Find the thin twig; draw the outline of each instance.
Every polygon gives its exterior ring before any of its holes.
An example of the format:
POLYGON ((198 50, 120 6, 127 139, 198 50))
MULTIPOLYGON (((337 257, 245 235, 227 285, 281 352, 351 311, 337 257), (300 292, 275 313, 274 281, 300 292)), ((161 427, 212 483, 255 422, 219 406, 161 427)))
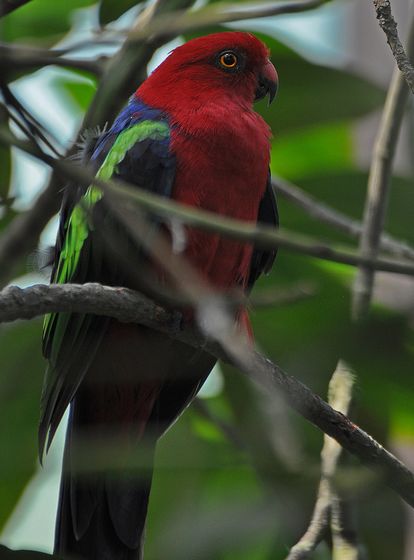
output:
POLYGON ((0 90, 3 96, 6 105, 6 109, 9 113, 9 117, 21 128, 28 137, 38 145, 40 140, 57 158, 62 156, 55 146, 59 141, 48 131, 44 127, 17 98, 6 83, 0 78, 0 90), (17 116, 14 116, 10 110, 11 108, 17 116))
MULTIPOLYGON (((13 286, 7 288, 0 292, 0 322, 12 321, 21 318, 29 319, 42 314, 53 312, 68 311, 110 316, 125 322, 135 322, 160 331, 178 340, 197 348, 202 348, 217 357, 234 364, 255 381, 269 390, 281 392, 291 407, 354 455, 365 465, 380 475, 384 483, 397 492, 403 500, 414 507, 414 476, 405 465, 341 413, 335 410, 294 377, 289 376, 275 364, 251 349, 234 329, 229 330, 227 322, 219 328, 214 318, 214 335, 213 342, 208 342, 205 337, 188 325, 179 331, 173 326, 172 314, 136 292, 123 288, 104 287, 98 284, 88 284, 82 285, 67 284, 63 285, 38 285, 23 289, 13 286)), ((211 310, 210 301, 202 300, 202 305, 211 310)), ((203 323, 209 332, 212 324, 208 319, 203 323)))
MULTIPOLYGON (((322 451, 322 476, 329 483, 330 505, 330 528, 333 560, 366 560, 365 548, 361 545, 355 524, 353 503, 338 490, 334 477, 342 454, 342 449, 333 439, 324 436, 324 447, 322 451)), ((348 416, 352 403, 352 393, 355 377, 352 371, 344 361, 340 360, 329 384, 328 401, 331 406, 348 416)))
POLYGON ((98 76, 102 75, 103 67, 99 59, 87 60, 89 59, 78 59, 61 56, 58 51, 37 48, 32 46, 12 45, 2 43, 0 46, 0 68, 2 72, 2 77, 6 78, 8 73, 12 74, 18 70, 20 72, 24 70, 37 68, 51 65, 79 70, 83 70, 98 76))
MULTIPOLYGON (((312 217, 344 233, 353 238, 359 239, 360 235, 363 230, 362 223, 353 219, 312 196, 298 186, 283 178, 272 175, 272 185, 278 195, 281 195, 288 200, 302 209, 312 217)), ((380 240, 380 248, 396 257, 414 260, 414 248, 404 241, 397 239, 386 233, 382 233, 380 240)))
MULTIPOLYGON (((368 183, 363 222, 363 230, 360 240, 360 255, 369 258, 375 258, 379 251, 380 240, 385 218, 392 173, 393 161, 397 142, 408 97, 408 89, 403 76, 398 69, 395 69, 387 96, 378 133, 376 139, 368 183)), ((374 281, 374 271, 364 266, 361 266, 356 277, 354 285, 352 308, 352 317, 357 320, 366 315, 370 305, 374 281)), ((411 22, 408 38, 409 52, 411 58, 414 54, 414 17, 411 22)))
POLYGON ((178 35, 190 30, 194 30, 228 22, 241 21, 248 19, 269 17, 312 10, 324 4, 327 0, 288 0, 278 2, 236 3, 232 4, 226 3, 217 3, 192 11, 177 11, 170 15, 160 14, 148 25, 135 30, 129 36, 131 41, 141 41, 153 37, 163 36, 167 30, 174 35, 178 35))
MULTIPOLYGON (((391 11, 391 5, 390 0, 373 0, 377 18, 381 27, 386 35, 387 41, 390 47, 399 69, 403 75, 406 82, 413 94, 414 92, 414 69, 410 61, 413 56, 406 54, 403 46, 399 38, 397 30, 397 25, 391 11)), ((410 46, 410 42, 408 40, 408 46, 410 46)))
POLYGON ((332 556, 333 560, 367 560, 367 556, 365 548, 360 541, 355 523, 354 507, 350 500, 340 496, 338 492, 333 492, 331 502, 331 523, 330 523, 332 542, 332 556))
MULTIPOLYGON (((342 449, 335 440, 325 435, 323 448, 321 454, 321 479, 317 499, 309 526, 305 533, 297 543, 292 547, 286 560, 306 560, 328 533, 331 520, 331 535, 335 534, 335 538, 332 543, 334 551, 333 555, 335 559, 335 548, 342 547, 349 541, 350 560, 357 560, 358 556, 352 553, 358 554, 358 546, 353 546, 357 541, 350 519, 343 519, 339 505, 340 501, 332 484, 332 479, 335 473, 342 449), (335 502, 335 517, 332 519, 333 502, 335 502), (349 538, 352 534, 353 540, 349 538)), ((340 360, 329 384, 328 401, 330 405, 344 415, 348 414, 352 396, 352 389, 354 380, 353 375, 345 363, 340 360)))
POLYGON ((252 294, 249 298, 248 302, 251 307, 255 309, 274 307, 279 307, 296 303, 314 296, 317 292, 317 287, 310 283, 297 283, 299 284, 284 289, 280 287, 260 290, 252 294))

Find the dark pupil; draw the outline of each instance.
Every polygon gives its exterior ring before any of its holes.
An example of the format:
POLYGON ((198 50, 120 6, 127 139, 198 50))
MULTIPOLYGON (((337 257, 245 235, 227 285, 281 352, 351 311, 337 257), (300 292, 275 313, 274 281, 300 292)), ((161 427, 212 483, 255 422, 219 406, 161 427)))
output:
POLYGON ((225 65, 230 65, 234 64, 235 58, 233 54, 229 53, 228 53, 223 56, 223 61, 225 65))

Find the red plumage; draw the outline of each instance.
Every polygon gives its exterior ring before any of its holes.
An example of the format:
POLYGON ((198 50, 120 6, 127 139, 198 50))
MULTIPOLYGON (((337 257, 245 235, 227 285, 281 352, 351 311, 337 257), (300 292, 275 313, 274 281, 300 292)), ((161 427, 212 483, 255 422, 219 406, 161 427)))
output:
MULTIPOLYGON (((267 73, 270 80, 277 81, 277 74, 268 59, 269 51, 258 39, 248 33, 226 32, 198 38, 174 50, 164 62, 137 90, 136 95, 148 104, 166 111, 174 128, 172 132, 172 148, 177 158, 177 169, 173 195, 174 199, 185 204, 251 222, 257 220, 259 204, 264 194, 269 164, 269 141, 271 133, 267 123, 252 109, 259 72, 267 73), (246 64, 241 73, 226 73, 210 64, 216 53, 231 48, 246 54, 246 64)), ((249 275, 252 246, 193 229, 188 232, 186 256, 217 288, 228 289, 236 285, 245 287, 249 275)))

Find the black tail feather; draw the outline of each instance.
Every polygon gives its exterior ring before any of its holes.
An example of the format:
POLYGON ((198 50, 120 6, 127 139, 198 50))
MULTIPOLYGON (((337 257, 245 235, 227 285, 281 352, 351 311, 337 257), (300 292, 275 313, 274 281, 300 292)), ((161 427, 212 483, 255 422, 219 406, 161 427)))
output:
POLYGON ((73 403, 72 406, 66 440, 58 511, 55 535, 55 553, 65 559, 104 560, 141 560, 143 556, 144 531, 151 484, 152 473, 135 473, 131 471, 121 473, 104 471, 82 473, 76 471, 77 460, 76 453, 81 449, 77 445, 77 426, 73 403))

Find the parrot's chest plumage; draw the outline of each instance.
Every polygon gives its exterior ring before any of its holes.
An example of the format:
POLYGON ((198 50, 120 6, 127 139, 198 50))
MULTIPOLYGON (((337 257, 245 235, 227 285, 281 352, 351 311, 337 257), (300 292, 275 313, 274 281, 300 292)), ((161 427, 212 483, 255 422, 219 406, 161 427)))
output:
MULTIPOLYGON (((227 109, 222 107, 206 108, 194 119, 187 119, 182 127, 173 127, 171 149, 177 156, 177 164, 175 182, 173 189, 173 198, 180 202, 239 220, 256 221, 260 202, 265 190, 269 164, 269 128, 259 115, 250 110, 235 111, 229 115, 227 109)), ((237 285, 244 286, 248 278, 252 249, 251 245, 228 239, 192 228, 188 228, 186 254, 191 261, 217 287, 227 289, 237 285)))

